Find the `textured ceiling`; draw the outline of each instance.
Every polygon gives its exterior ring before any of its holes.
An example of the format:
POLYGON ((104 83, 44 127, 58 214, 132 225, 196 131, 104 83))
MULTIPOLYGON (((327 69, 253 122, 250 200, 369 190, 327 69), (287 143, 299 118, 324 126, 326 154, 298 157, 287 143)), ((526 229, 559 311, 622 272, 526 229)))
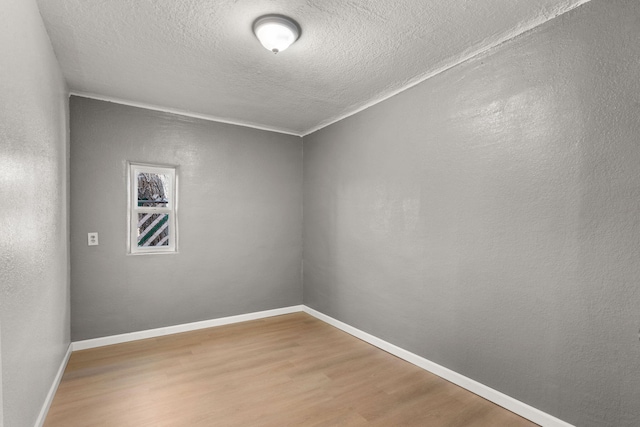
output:
POLYGON ((73 93, 115 100, 300 135, 306 134, 351 114, 571 9, 588 0, 305 0, 37 0, 63 72, 73 93), (250 30, 256 17, 269 13, 287 14, 302 26, 302 37, 285 52, 275 55, 263 48, 250 30))

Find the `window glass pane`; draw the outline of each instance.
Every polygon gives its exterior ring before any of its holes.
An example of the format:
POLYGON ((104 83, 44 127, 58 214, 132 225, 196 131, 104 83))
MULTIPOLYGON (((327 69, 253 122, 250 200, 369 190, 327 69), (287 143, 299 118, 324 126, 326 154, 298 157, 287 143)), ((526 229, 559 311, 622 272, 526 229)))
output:
POLYGON ((137 247, 148 247, 169 246, 169 224, 169 214, 145 213, 138 213, 137 236, 137 247))
POLYGON ((138 173, 137 178, 137 183, 138 193, 137 200, 138 207, 168 207, 170 190, 170 175, 153 173, 138 173))

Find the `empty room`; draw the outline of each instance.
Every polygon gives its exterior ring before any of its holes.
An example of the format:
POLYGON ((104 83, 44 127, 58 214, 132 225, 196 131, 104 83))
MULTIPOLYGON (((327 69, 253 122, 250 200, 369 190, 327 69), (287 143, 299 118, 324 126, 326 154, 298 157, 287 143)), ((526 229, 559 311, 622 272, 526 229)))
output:
POLYGON ((145 426, 640 426, 640 0, 413 0, 409 1, 321 0, 3 0, 0 15, 0 427, 145 426))

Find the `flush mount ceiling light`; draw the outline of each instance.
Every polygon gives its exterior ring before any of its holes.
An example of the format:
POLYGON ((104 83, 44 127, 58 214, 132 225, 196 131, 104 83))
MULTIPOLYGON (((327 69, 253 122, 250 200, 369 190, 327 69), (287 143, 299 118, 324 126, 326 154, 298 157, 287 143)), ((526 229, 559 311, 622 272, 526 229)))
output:
POLYGON ((300 34, 300 28, 297 23, 290 18, 280 15, 265 15, 256 19, 253 25, 253 32, 264 47, 272 52, 277 53, 285 50, 299 38, 300 34))

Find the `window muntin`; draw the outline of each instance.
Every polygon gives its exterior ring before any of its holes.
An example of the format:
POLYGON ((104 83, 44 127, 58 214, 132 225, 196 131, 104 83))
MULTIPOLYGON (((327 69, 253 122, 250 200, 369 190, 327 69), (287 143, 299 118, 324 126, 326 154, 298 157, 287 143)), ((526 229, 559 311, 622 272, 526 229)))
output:
POLYGON ((176 196, 176 167, 129 163, 129 237, 128 241, 129 253, 135 254, 146 253, 159 253, 176 252, 176 213, 177 209, 176 196))

